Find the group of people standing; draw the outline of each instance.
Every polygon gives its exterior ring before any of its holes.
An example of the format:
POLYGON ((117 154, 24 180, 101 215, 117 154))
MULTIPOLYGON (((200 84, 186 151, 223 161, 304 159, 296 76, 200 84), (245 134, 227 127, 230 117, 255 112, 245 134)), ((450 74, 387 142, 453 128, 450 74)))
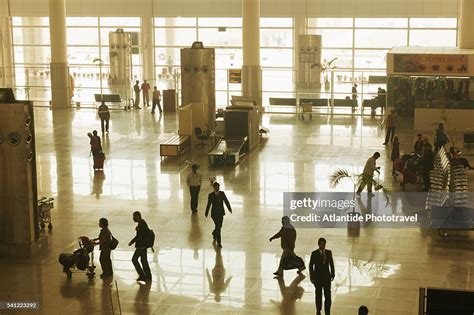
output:
MULTIPOLYGON (((149 107, 150 85, 145 79, 140 87, 140 83, 137 79, 133 87, 134 93, 134 107, 137 109, 141 109, 140 104, 140 93, 142 94, 143 100, 143 107, 149 107)), ((154 85, 152 93, 152 108, 151 113, 154 114, 157 106, 160 114, 162 113, 161 102, 161 92, 156 88, 158 87, 154 85)))

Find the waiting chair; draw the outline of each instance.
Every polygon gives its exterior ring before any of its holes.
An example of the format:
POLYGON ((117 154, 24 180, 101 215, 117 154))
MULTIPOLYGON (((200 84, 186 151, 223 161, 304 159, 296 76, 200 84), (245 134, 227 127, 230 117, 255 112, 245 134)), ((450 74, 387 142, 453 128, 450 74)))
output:
POLYGON ((196 147, 203 146, 203 147, 209 145, 205 142, 209 139, 209 135, 206 133, 204 133, 200 127, 196 127, 195 129, 195 133, 196 137, 200 140, 200 143, 197 144, 196 147))

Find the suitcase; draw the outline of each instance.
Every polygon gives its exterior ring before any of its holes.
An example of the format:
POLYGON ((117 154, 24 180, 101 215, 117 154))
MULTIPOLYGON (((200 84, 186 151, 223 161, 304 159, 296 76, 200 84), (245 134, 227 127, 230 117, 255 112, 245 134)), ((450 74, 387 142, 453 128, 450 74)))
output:
POLYGON ((93 165, 94 170, 100 170, 104 168, 105 155, 104 153, 100 153, 96 155, 95 155, 93 159, 94 159, 94 167, 93 165))

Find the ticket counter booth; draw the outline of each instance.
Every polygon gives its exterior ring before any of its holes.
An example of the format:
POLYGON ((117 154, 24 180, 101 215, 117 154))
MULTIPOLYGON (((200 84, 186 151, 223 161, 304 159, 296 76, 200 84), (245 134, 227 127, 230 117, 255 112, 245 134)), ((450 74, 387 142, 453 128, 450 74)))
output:
POLYGON ((414 129, 419 130, 434 130, 437 122, 445 122, 446 128, 459 131, 472 131, 474 126, 474 50, 468 50, 452 48, 401 47, 397 47, 389 51, 387 55, 387 101, 388 107, 395 108, 402 117, 414 117, 414 129))

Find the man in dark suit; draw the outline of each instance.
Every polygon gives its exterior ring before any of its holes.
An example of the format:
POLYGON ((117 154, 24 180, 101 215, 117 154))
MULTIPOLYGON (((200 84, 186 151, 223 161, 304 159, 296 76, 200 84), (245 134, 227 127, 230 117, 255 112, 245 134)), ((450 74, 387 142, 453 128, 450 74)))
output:
POLYGON ((325 315, 330 315, 331 301, 331 283, 335 276, 335 271, 332 253, 331 251, 325 249, 326 241, 323 237, 318 240, 319 248, 312 252, 309 266, 310 280, 314 284, 315 288, 317 315, 321 315, 322 303, 322 291, 324 288, 325 308, 325 315))
POLYGON ((220 186, 216 181, 213 185, 214 191, 208 195, 208 202, 206 207, 205 216, 207 217, 212 204, 211 213, 211 217, 215 224, 215 228, 212 233, 213 237, 213 241, 217 241, 219 248, 222 248, 221 239, 221 230, 225 213, 224 207, 223 203, 225 203, 230 213, 233 213, 229 202, 224 192, 219 190, 220 186))

